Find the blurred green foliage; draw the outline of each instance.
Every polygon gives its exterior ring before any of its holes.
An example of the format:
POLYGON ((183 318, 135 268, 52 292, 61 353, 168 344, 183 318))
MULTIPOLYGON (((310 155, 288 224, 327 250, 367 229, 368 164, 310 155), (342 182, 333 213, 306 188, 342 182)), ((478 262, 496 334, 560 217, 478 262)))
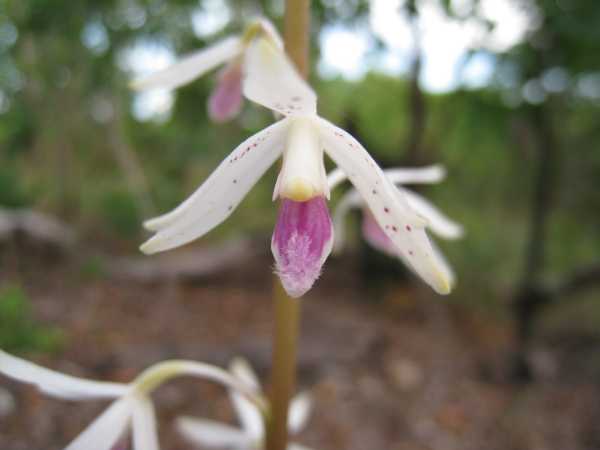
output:
POLYGON ((0 348, 7 351, 16 353, 25 352, 53 352, 59 350, 63 342, 64 337, 60 329, 47 327, 39 324, 33 319, 29 299, 26 294, 19 286, 8 286, 0 287, 0 348))
MULTIPOLYGON (((194 0, 163 1, 159 0, 93 0, 10 1, 0 2, 0 150, 0 205, 9 207, 32 206, 60 214, 79 226, 82 235, 94 236, 100 227, 104 233, 125 240, 133 251, 143 239, 140 223, 147 215, 168 210, 182 201, 241 140, 273 120, 267 112, 247 103, 240 119, 220 126, 208 123, 205 104, 214 81, 209 75, 177 91, 170 116, 158 121, 137 122, 131 111, 137 97, 126 88, 131 72, 123 65, 128 51, 141 42, 163 45, 181 55, 239 29, 245 17, 262 11, 281 26, 282 1, 230 0, 232 14, 225 25, 210 36, 196 34, 190 18, 199 9, 210 7, 210 2, 194 0), (147 181, 152 210, 143 209, 126 167, 119 163, 115 148, 125 146, 134 155, 147 181)), ((537 110, 544 109, 560 149, 559 172, 549 188, 556 189, 547 239, 546 266, 550 277, 578 264, 595 260, 600 243, 600 192, 596 186, 600 175, 600 95, 581 95, 581 85, 598 87, 600 76, 600 26, 600 3, 592 0, 562 1, 530 0, 539 13, 539 27, 515 47, 501 52, 486 52, 498 65, 490 85, 475 89, 462 88, 444 95, 425 94, 425 134, 420 156, 421 163, 441 162, 449 169, 446 182, 424 189, 424 193, 456 220, 464 224, 468 236, 462 241, 441 244, 459 273, 458 298, 492 302, 513 286, 523 268, 524 247, 527 243, 539 138, 533 118, 537 110), (567 77, 562 91, 544 91, 542 100, 530 102, 522 95, 526 86, 539 86, 550 71, 558 69, 567 77)), ((314 70, 312 80, 319 95, 320 114, 351 130, 385 167, 406 162, 406 145, 411 131, 411 85, 408 79, 372 73, 355 83, 341 79, 320 80, 314 70)), ((277 209, 270 200, 277 170, 271 169, 228 221, 207 236, 212 239, 239 233, 270 233, 277 209)), ((328 24, 367 26, 369 1, 314 1, 313 58, 318 57, 318 31, 328 24)), ((419 14, 420 1, 402 3, 414 14, 419 14)), ((452 16, 452 0, 440 2, 452 16)), ((478 20, 475 7, 471 19, 478 20)))

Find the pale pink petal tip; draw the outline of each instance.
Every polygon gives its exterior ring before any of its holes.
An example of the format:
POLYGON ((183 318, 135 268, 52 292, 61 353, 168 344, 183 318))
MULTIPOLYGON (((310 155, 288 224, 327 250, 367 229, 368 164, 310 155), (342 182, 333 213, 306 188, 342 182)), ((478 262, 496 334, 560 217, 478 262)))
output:
POLYGON ((243 101, 242 94, 242 69, 240 63, 235 63, 227 66, 219 75, 217 84, 208 101, 208 109, 209 117, 215 122, 225 122, 237 116, 241 110, 243 101))
POLYGON ((362 229, 363 237, 367 243, 375 249, 390 256, 397 256, 398 253, 394 244, 377 222, 369 211, 365 210, 363 214, 362 229))
POLYGON ((287 199, 282 200, 278 218, 272 238, 272 250, 276 264, 276 271, 286 292, 292 297, 296 298, 302 296, 309 290, 320 275, 322 266, 331 251, 333 242, 333 227, 325 199, 320 196, 304 202, 298 202, 287 199))

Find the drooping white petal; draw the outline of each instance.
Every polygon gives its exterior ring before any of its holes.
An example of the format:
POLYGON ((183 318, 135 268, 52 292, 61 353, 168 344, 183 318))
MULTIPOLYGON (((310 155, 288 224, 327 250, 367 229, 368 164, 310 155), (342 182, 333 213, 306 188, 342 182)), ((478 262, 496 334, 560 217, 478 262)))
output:
POLYGON ((263 419, 262 415, 258 408, 253 403, 237 392, 233 390, 229 392, 232 403, 245 434, 249 436, 254 440, 260 440, 264 437, 265 433, 263 419))
POLYGON ((176 426, 179 432, 187 439, 191 442, 203 446, 217 448, 252 448, 254 443, 251 437, 246 434, 242 431, 233 427, 210 420, 197 419, 189 417, 179 417, 176 422, 176 426))
POLYGON ((313 119, 306 117, 290 118, 291 124, 288 131, 286 145, 283 155, 283 163, 274 189, 273 200, 279 197, 286 198, 299 202, 304 202, 319 196, 329 197, 329 188, 327 183, 323 151, 319 141, 318 129, 314 126, 313 119))
POLYGON ((42 391, 50 395, 60 398, 72 400, 99 398, 115 398, 124 395, 129 389, 127 385, 115 383, 92 381, 62 374, 42 367, 9 354, 0 349, 0 373, 19 381, 35 385, 42 391))
POLYGON ((185 56, 180 60, 168 68, 135 80, 131 83, 131 87, 137 90, 143 90, 156 88, 169 89, 174 89, 191 81, 209 71, 241 54, 243 47, 240 37, 229 37, 206 48, 185 56))
MULTIPOLYGON (((262 414, 254 404, 234 390, 230 390, 229 394, 235 410, 238 417, 246 434, 254 439, 261 439, 264 435, 264 428, 262 414)), ((260 388, 260 384, 258 378, 249 363, 244 358, 235 358, 231 363, 229 369, 230 373, 250 389, 258 391, 260 388)))
POLYGON ((133 400, 129 397, 125 397, 115 402, 106 410, 93 422, 70 444, 64 450, 110 450, 113 446, 122 436, 130 423, 133 406, 133 400))
POLYGON ((265 39, 258 38, 251 43, 245 53, 245 77, 243 85, 244 95, 251 100, 284 115, 301 114, 311 115, 316 114, 316 108, 317 98, 314 92, 298 73, 283 51, 277 48, 265 39))
POLYGON ((377 221, 382 228, 415 270, 437 293, 446 294, 450 292, 451 286, 447 274, 439 264, 438 259, 434 257, 429 240, 424 229, 426 221, 415 213, 397 189, 385 176, 382 171, 359 142, 346 132, 323 119, 319 119, 322 141, 326 152, 348 175, 350 180, 363 197, 377 221))
POLYGON ((156 418, 154 407, 152 403, 148 397, 137 395, 134 401, 132 425, 133 433, 133 450, 159 450, 160 446, 158 440, 156 418))
POLYGON ((244 141, 225 159, 209 177, 191 196, 172 212, 146 222, 144 227, 159 232, 140 248, 144 253, 154 253, 170 249, 187 243, 205 234, 228 217, 258 180, 280 155, 283 149, 285 136, 289 121, 283 120, 272 125, 244 141))
POLYGON ((459 239, 463 234, 463 227, 449 218, 430 202, 422 196, 407 189, 399 188, 415 211, 426 219, 428 223, 427 228, 439 236, 446 239, 459 239))
POLYGON ((294 434, 300 432, 305 426, 309 418, 312 407, 312 399, 308 393, 301 393, 293 398, 290 404, 288 418, 288 428, 290 432, 294 434))

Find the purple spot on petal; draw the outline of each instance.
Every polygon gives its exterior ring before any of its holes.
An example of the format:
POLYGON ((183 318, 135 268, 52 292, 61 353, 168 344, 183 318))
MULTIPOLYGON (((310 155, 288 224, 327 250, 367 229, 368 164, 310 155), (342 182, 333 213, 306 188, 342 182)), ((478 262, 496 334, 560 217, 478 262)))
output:
POLYGON ((218 122, 225 122, 237 116, 241 110, 243 100, 242 97, 242 71, 240 63, 228 65, 219 75, 216 88, 213 91, 208 101, 208 110, 211 120, 218 122))
POLYGON ((320 274, 322 266, 331 250, 333 237, 333 227, 325 199, 321 197, 316 197, 305 202, 298 202, 283 198, 272 239, 272 250, 276 263, 276 271, 287 293, 293 297, 300 297, 310 289, 320 274))

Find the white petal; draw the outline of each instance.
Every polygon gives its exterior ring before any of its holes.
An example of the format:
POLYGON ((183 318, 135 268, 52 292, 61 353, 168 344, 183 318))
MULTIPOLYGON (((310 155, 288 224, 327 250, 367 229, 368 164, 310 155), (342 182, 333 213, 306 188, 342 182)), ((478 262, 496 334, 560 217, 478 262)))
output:
POLYGON ((361 196, 355 189, 351 189, 339 200, 335 208, 332 219, 333 221, 335 240, 334 238, 334 247, 333 249, 334 253, 338 253, 346 246, 346 219, 348 212, 352 209, 363 205, 364 203, 361 196))
POLYGON ((129 396, 115 402, 77 437, 65 450, 110 450, 117 441, 121 438, 129 424, 133 406, 132 400, 129 396))
POLYGON ((144 396, 136 396, 134 403, 133 416, 133 446, 134 450, 159 450, 159 445, 157 433, 157 427, 154 406, 148 397, 144 396))
POLYGON ((259 38, 251 43, 245 53, 245 77, 243 85, 244 95, 251 100, 284 115, 301 114, 316 114, 316 106, 317 98, 315 93, 296 71, 293 65, 282 50, 277 48, 265 39, 259 38))
POLYGON ((239 357, 237 357, 232 360, 229 367, 229 371, 236 377, 250 388, 256 390, 260 390, 260 383, 256 374, 246 359, 239 357))
POLYGON ((124 395, 129 389, 127 385, 115 383, 91 381, 62 374, 42 367, 11 355, 1 350, 0 351, 0 373, 19 381, 36 385, 42 391, 55 397, 73 400, 97 398, 115 398, 124 395))
POLYGON ((210 420, 195 419, 190 417, 179 417, 176 422, 176 427, 181 434, 191 442, 202 446, 218 448, 245 447, 251 448, 253 443, 251 438, 242 431, 233 427, 210 420))
POLYGON ((323 119, 319 119, 321 123, 322 142, 326 152, 349 176, 350 180, 365 200, 371 211, 379 224, 419 275, 437 292, 441 294, 448 294, 451 289, 450 281, 444 268, 439 265, 439 261, 433 254, 430 243, 424 229, 426 221, 416 214, 399 193, 397 189, 386 177, 365 149, 348 133, 323 119))
POLYGON ((463 236, 463 229, 461 225, 453 221, 444 214, 430 202, 422 196, 407 189, 399 188, 408 201, 411 207, 427 220, 428 223, 427 228, 439 236, 446 239, 457 239, 463 236))
POLYGON ((243 198, 265 172, 281 154, 289 121, 283 120, 272 125, 246 140, 235 149, 191 196, 172 212, 146 222, 145 227, 159 232, 140 248, 144 253, 153 253, 170 249, 187 243, 203 235, 225 220, 239 204, 243 198))
POLYGON ((240 421, 245 434, 249 436, 254 440, 261 440, 265 435, 264 424, 262 414, 256 406, 246 398, 237 392, 233 390, 229 392, 230 397, 237 415, 240 421))
POLYGON ((433 165, 420 168, 393 168, 384 170, 385 174, 392 183, 397 184, 430 184, 442 181, 446 177, 446 172, 444 167, 440 165, 433 165))
MULTIPOLYGON (((436 183, 444 179, 446 172, 442 165, 432 165, 420 168, 394 168, 384 170, 384 173, 393 184, 423 184, 436 183)), ((327 180, 330 190, 332 190, 348 178, 346 174, 341 168, 336 168, 328 174, 327 180)))
POLYGON ((290 432, 294 434, 300 432, 305 426, 310 414, 312 407, 312 399, 308 393, 301 393, 293 398, 290 404, 288 418, 288 428, 290 432))
MULTIPOLYGON (((235 410, 245 432, 254 439, 261 439, 264 435, 264 427, 262 415, 255 405, 239 393, 231 389, 229 394, 235 410)), ((256 391, 260 390, 260 384, 256 375, 249 363, 244 358, 235 358, 231 363, 229 369, 231 374, 241 381, 245 385, 250 389, 256 391)))
POLYGON ((209 71, 241 54, 243 46, 239 37, 229 37, 205 49, 200 50, 184 57, 173 65, 165 69, 133 81, 130 86, 137 90, 143 90, 156 88, 169 89, 176 88, 189 82, 209 71))
POLYGON ((288 450, 311 450, 310 448, 293 442, 292 442, 288 444, 287 449, 288 450))

